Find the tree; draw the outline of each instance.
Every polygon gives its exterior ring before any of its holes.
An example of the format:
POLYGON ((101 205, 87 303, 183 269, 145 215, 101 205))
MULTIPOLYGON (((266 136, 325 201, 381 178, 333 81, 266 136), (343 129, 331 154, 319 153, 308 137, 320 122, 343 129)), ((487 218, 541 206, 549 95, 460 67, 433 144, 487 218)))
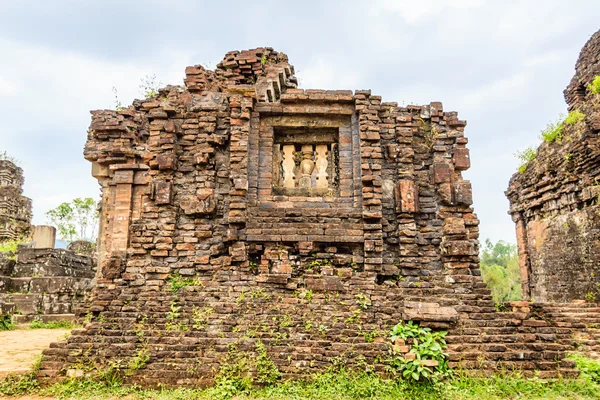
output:
POLYGON ((97 234, 98 218, 98 213, 96 209, 96 202, 91 198, 76 198, 69 202, 64 202, 54 209, 47 212, 46 215, 50 223, 57 227, 59 238, 69 241, 80 240, 86 240, 95 241, 97 234))
POLYGON ((517 250, 516 246, 501 240, 494 244, 487 238, 484 248, 481 253, 481 261, 480 266, 483 279, 491 290, 494 301, 498 303, 502 302, 522 300, 519 263, 517 250))

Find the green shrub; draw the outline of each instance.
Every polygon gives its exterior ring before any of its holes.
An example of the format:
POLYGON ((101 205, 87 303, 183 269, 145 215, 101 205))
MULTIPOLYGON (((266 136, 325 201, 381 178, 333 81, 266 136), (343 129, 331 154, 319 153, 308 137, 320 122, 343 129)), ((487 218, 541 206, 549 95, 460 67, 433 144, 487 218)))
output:
POLYGON ((0 315, 0 331, 13 330, 15 327, 13 322, 12 321, 12 315, 8 314, 9 315, 0 315))
POLYGON ((593 80, 587 87, 590 92, 595 95, 600 94, 600 76, 595 76, 595 77, 593 80))
POLYGON ((414 359, 406 358, 404 353, 397 352, 393 346, 391 351, 392 357, 388 360, 390 368, 393 372, 401 374, 402 377, 410 381, 421 381, 436 382, 440 379, 449 376, 451 372, 446 359, 447 354, 445 353, 446 345, 445 338, 447 331, 432 332, 430 328, 425 327, 421 327, 411 321, 407 323, 400 323, 393 327, 390 333, 391 342, 395 343, 397 339, 401 339, 407 342, 412 347, 408 352, 414 354, 414 359), (427 361, 437 361, 437 366, 429 366, 427 361))
POLYGON ((578 354, 571 354, 567 357, 574 360, 583 377, 590 380, 596 384, 600 384, 600 360, 593 360, 578 354))
POLYGON ((584 120, 585 116, 585 114, 578 109, 571 111, 565 119, 564 122, 567 125, 574 125, 584 120))
POLYGON ((541 138, 546 142, 550 143, 556 141, 561 141, 563 136, 564 131, 564 127, 563 116, 561 115, 557 121, 551 122, 547 125, 546 129, 542 130, 541 134, 541 138))

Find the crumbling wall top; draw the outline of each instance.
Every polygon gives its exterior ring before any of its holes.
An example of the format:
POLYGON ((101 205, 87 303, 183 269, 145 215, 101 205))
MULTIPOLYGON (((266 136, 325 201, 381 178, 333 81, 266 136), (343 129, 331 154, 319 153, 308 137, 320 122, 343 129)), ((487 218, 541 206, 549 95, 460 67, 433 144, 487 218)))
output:
POLYGON ((592 82, 595 76, 600 75, 600 31, 594 33, 584 46, 581 51, 575 67, 576 72, 567 88, 564 90, 564 95, 570 111, 579 108, 585 99, 587 86, 592 82))

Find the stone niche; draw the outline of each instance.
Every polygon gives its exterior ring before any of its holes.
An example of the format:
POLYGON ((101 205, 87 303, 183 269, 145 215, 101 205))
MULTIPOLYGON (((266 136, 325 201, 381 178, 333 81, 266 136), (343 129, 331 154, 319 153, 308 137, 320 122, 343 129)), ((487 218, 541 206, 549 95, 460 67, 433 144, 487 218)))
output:
POLYGON ((339 153, 338 149, 339 133, 336 129, 321 129, 285 128, 274 129, 273 165, 273 193, 279 195, 306 197, 311 196, 339 196, 339 153))
POLYGON ((536 321, 523 334, 513 313, 496 313, 491 296, 480 275, 478 253, 478 221, 473 209, 470 183, 461 176, 470 165, 464 121, 454 112, 444 111, 441 103, 402 107, 364 90, 298 90, 293 68, 286 55, 269 48, 229 52, 212 72, 199 65, 186 68, 185 85, 162 88, 156 97, 136 101, 124 110, 94 110, 84 152, 103 191, 98 253, 99 261, 91 323, 45 353, 40 374, 47 379, 56 379, 79 362, 81 352, 99 364, 119 358, 126 365, 143 347, 151 357, 146 368, 127 375, 129 380, 146 384, 192 385, 209 383, 230 348, 253 353, 259 340, 285 377, 298 377, 326 367, 343 355, 349 364, 367 362, 380 372, 389 349, 384 339, 368 340, 366 332, 385 332, 400 321, 412 320, 435 329, 449 329, 450 365, 467 368, 494 367, 505 362, 528 371, 543 369, 543 376, 569 375, 573 365, 561 360, 568 345, 543 342, 548 335, 538 335, 536 321), (502 344, 489 344, 480 337, 492 338, 502 344), (175 322, 172 307, 181 307, 175 322), (173 282, 185 282, 184 288, 174 288, 173 282))

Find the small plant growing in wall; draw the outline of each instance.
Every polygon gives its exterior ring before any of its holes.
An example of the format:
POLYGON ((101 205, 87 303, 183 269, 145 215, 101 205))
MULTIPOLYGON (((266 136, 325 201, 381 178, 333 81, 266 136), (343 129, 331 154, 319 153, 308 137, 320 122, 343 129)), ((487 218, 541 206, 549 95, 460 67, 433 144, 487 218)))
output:
POLYGON ((0 161, 8 161, 12 163, 16 166, 18 166, 20 162, 19 161, 19 160, 15 158, 10 155, 5 151, 1 151, 3 152, 0 152, 0 161))
POLYGON ((370 306, 372 305, 371 300, 368 295, 362 294, 363 293, 359 293, 355 295, 356 299, 356 303, 360 306, 361 309, 365 310, 370 306))
POLYGON ((112 86, 112 91, 114 95, 114 106, 116 111, 119 111, 123 109, 122 103, 121 102, 118 96, 118 92, 116 87, 112 86))
POLYGON ((185 277, 181 275, 178 271, 174 271, 167 279, 170 285, 169 287, 169 291, 176 292, 180 289, 187 286, 203 286, 201 282, 197 279, 190 277, 185 277))
POLYGON ((207 307, 201 308, 194 307, 192 314, 192 327, 197 330, 204 330, 208 324, 209 320, 209 316, 214 313, 214 309, 207 307))
POLYGON ((150 355, 149 351, 146 347, 142 347, 137 350, 135 356, 128 362, 127 367, 130 370, 139 370, 144 368, 150 360, 150 355))
POLYGON ((400 323, 393 327, 390 333, 390 339, 392 343, 391 356, 388 362, 389 367, 392 372, 399 374, 404 378, 413 381, 422 381, 435 382, 450 375, 451 371, 448 365, 445 352, 446 346, 445 338, 447 331, 432 332, 428 327, 421 327, 410 320, 407 324, 400 323))
POLYGON ((518 152, 514 154, 521 162, 521 164, 518 169, 519 174, 520 173, 524 173, 526 169, 528 164, 535 159, 536 155, 536 148, 533 146, 529 146, 531 147, 528 147, 522 151, 516 151, 518 152))
POLYGON ((143 78, 140 79, 141 83, 139 86, 140 93, 147 98, 153 98, 158 96, 160 85, 161 87, 163 82, 157 81, 156 75, 147 75, 143 78))

